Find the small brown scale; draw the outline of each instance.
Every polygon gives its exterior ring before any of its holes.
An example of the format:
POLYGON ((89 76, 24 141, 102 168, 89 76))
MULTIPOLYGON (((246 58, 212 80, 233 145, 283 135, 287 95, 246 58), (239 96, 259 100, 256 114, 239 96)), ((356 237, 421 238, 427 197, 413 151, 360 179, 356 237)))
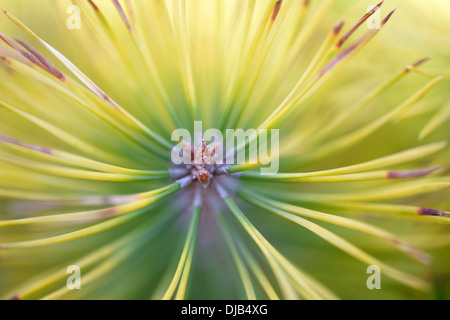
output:
POLYGON ((212 145, 208 145, 203 138, 201 144, 196 151, 192 144, 183 141, 183 146, 184 152, 191 153, 191 158, 192 164, 186 165, 186 169, 189 170, 194 180, 198 180, 206 188, 211 182, 214 175, 223 174, 225 165, 216 163, 218 153, 217 148, 219 147, 219 143, 213 143, 212 145))

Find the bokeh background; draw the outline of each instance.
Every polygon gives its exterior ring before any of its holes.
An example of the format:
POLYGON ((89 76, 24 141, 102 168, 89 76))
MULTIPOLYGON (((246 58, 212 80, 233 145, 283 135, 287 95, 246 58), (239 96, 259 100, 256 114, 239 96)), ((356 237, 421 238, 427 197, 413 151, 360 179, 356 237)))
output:
MULTIPOLYGON (((331 158, 310 166, 310 170, 322 167, 336 166, 364 161, 418 145, 418 135, 437 112, 450 108, 450 3, 446 0, 386 0, 381 10, 383 17, 392 9, 398 8, 390 22, 370 44, 350 62, 337 78, 327 85, 326 93, 312 100, 324 104, 339 104, 344 108, 358 96, 411 63, 426 56, 433 57, 420 69, 425 72, 446 77, 421 101, 395 121, 343 154, 337 154, 331 158)), ((266 222, 258 225, 275 246, 344 299, 450 299, 450 228, 446 225, 416 223, 400 218, 388 218, 376 214, 348 212, 347 215, 385 228, 432 254, 434 258, 431 268, 413 263, 392 247, 360 234, 328 226, 330 230, 334 231, 402 270, 422 276, 433 284, 431 292, 420 292, 405 287, 386 278, 382 278, 382 290, 371 290, 365 288, 366 271, 364 266, 308 232, 299 232, 298 226, 266 216, 266 222)), ((65 29, 67 0, 1 0, 0 6, 18 17, 57 49, 63 53, 121 103, 126 102, 127 96, 113 93, 121 91, 120 71, 116 72, 117 78, 104 79, 101 74, 102 69, 111 67, 93 45, 93 41, 79 42, 85 35, 82 31, 65 29), (79 43, 84 43, 85 48, 78 47, 79 43)), ((192 298, 227 298, 235 296, 235 289, 229 284, 238 281, 224 248, 218 249, 212 245, 205 244, 192 280, 195 285, 190 288, 192 298)), ((84 244, 76 249, 69 246, 57 249, 47 248, 41 252, 20 257, 10 262, 0 261, 0 296, 10 291, 11 287, 59 263, 63 265, 72 256, 64 250, 83 250, 83 246, 88 247, 91 240, 84 240, 84 244), (51 266, 45 256, 54 258, 51 266)), ((335 0, 319 29, 314 31, 318 42, 309 44, 314 49, 335 23, 345 17, 348 26, 357 21, 370 5, 376 5, 374 0, 335 0)), ((355 126, 396 105, 425 84, 428 78, 414 73, 378 99, 372 113, 365 113, 354 121, 355 126)), ((113 270, 103 285, 86 296, 109 298, 133 281, 138 281, 139 272, 130 273, 130 278, 120 278, 120 270, 113 270)), ((403 202, 450 211, 450 199, 448 189, 434 194, 407 199, 403 202)), ((450 139, 449 123, 444 121, 440 128, 424 139, 420 144, 450 139)), ((447 175, 450 162, 450 151, 447 147, 432 159, 425 159, 423 165, 445 165, 447 175)), ((0 16, 0 31, 7 35, 19 35, 23 39, 30 40, 4 16, 0 16)), ((9 121, 5 112, 0 109, 0 124, 2 133, 17 132, 17 123, 9 121)), ((95 133, 77 130, 77 124, 72 122, 70 129, 87 139, 103 139, 106 146, 109 140, 95 133)), ((161 260, 170 260, 170 251, 176 246, 167 239, 167 250, 158 250, 161 260)), ((24 126, 17 138, 33 136, 39 141, 39 134, 24 126)), ((0 78, 0 99, 14 100, 0 78)), ((105 242, 121 233, 117 230, 100 239, 105 242)), ((66 298, 86 297, 82 293, 72 292, 66 298)), ((0 240, 11 239, 13 233, 0 234, 0 240)), ((64 108, 70 108, 69 104, 59 111, 59 120, 64 121, 64 108)), ((246 208, 250 218, 256 217, 259 213, 246 208)), ((0 210, 5 210, 10 203, 0 201, 0 210)), ((145 271, 146 265, 137 262, 137 270, 145 271)), ((130 299, 140 296, 134 291, 130 291, 130 299)), ((149 285, 159 279, 148 279, 149 285)), ((318 1, 311 0, 312 6, 316 6, 318 1)), ((308 185, 306 190, 316 187, 308 185)), ((99 190, 97 184, 92 190, 99 190)), ((348 187, 342 184, 342 190, 348 187)))

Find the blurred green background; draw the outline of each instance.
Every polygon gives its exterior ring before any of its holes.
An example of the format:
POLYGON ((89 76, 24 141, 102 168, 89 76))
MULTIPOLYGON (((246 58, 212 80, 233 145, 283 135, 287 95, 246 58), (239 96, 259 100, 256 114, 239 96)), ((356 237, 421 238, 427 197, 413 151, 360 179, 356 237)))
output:
MULTIPOLYGON (((412 108, 408 115, 351 149, 351 153, 341 154, 313 165, 309 168, 344 165, 349 161, 355 163, 419 145, 418 134, 436 112, 450 104, 450 2, 446 0, 386 0, 381 11, 383 18, 391 9, 398 8, 391 21, 364 51, 356 56, 337 80, 328 85, 327 95, 319 98, 324 104, 337 102, 344 105, 358 93, 365 92, 384 79, 420 58, 428 56, 433 57, 421 70, 446 77, 425 99, 412 108)), ((345 299, 450 299, 450 228, 446 226, 414 223, 401 219, 386 219, 379 215, 363 213, 357 214, 348 212, 348 216, 384 227, 435 256, 433 266, 429 268, 413 263, 393 248, 362 235, 330 226, 327 227, 402 270, 422 276, 433 284, 433 291, 424 293, 412 290, 386 278, 382 278, 382 290, 367 290, 365 280, 368 276, 363 265, 315 236, 279 219, 252 209, 243 204, 250 219, 259 218, 257 226, 279 250, 345 299)), ((96 72, 89 68, 97 62, 101 64, 101 55, 91 54, 89 61, 79 53, 83 51, 67 38, 78 31, 69 34, 63 27, 67 16, 59 0, 2 0, 0 6, 13 14, 62 52, 90 76, 96 79, 96 72)), ((214 246, 206 246, 205 254, 198 255, 197 269, 192 277, 191 298, 218 297, 225 298, 234 297, 236 293, 230 283, 237 281, 237 276, 224 253, 226 248, 216 251, 214 246), (216 265, 221 265, 224 269, 218 270, 216 265)), ((316 30, 318 38, 326 33, 333 25, 344 17, 348 18, 346 28, 352 25, 370 5, 375 5, 375 1, 357 0, 336 0, 322 25, 323 30, 316 30)), ((393 89, 396 94, 385 94, 381 96, 376 109, 380 113, 406 98, 411 92, 421 87, 426 81, 419 75, 413 75, 393 89)), ((450 198, 447 190, 435 194, 407 200, 402 202, 450 211, 450 198)), ((450 132, 448 122, 420 143, 449 140, 450 132)), ((0 16, 0 31, 7 35, 17 35, 20 31, 5 16, 0 16)), ((448 169, 450 150, 447 148, 425 164, 445 165, 448 169)), ((2 278, 0 274, 0 294, 5 292, 23 276, 2 278)), ((114 92, 116 79, 111 79, 111 83, 101 83, 106 92, 114 92)), ((36 270, 44 270, 48 267, 44 264, 29 268, 27 277, 34 274, 36 270)), ((311 0, 312 6, 320 1, 311 0)), ((143 273, 146 266, 140 265, 143 273)), ((309 185, 303 190, 311 190, 309 185)), ((71 297, 76 298, 76 292, 71 297)), ((370 118, 370 114, 363 115, 370 118)))

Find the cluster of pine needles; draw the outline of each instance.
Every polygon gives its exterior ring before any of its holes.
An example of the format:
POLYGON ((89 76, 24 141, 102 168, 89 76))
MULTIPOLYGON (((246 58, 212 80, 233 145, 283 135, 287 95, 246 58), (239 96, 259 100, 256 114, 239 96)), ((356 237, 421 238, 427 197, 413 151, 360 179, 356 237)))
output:
MULTIPOLYGON (((209 0, 118 1, 73 0, 36 8, 47 15, 47 35, 29 27, 6 7, 3 15, 16 27, 13 37, 0 32, 0 124, 0 296, 7 299, 149 298, 153 299, 220 298, 257 299, 319 299, 358 298, 366 293, 367 266, 376 265, 382 270, 384 297, 412 297, 416 292, 431 292, 435 285, 430 273, 434 257, 418 247, 449 243, 447 213, 442 207, 450 181, 445 163, 448 157, 433 158, 447 151, 445 139, 424 142, 443 127, 450 116, 447 108, 439 109, 420 126, 415 125, 402 137, 397 128, 428 105, 422 103, 446 75, 421 70, 430 58, 420 56, 388 74, 372 76, 369 67, 359 69, 352 63, 369 51, 378 34, 386 32, 396 12, 392 9, 381 18, 379 28, 368 29, 365 24, 387 5, 381 2, 358 19, 348 16, 348 22, 332 20, 336 0, 209 0), (260 175, 261 162, 230 165, 205 188, 188 172, 171 165, 172 131, 180 127, 192 130, 194 121, 202 121, 204 128, 280 130, 280 151, 280 172, 273 175, 260 175), (78 265, 82 271, 82 290, 71 290, 66 285, 68 265, 78 265), (73 5, 80 11, 80 29, 68 30, 66 8, 73 5), (401 83, 413 77, 412 84, 401 88, 401 83), (395 260, 396 267, 384 260, 395 260)), ((258 135, 237 146, 235 151, 245 150, 258 139, 258 135)))

